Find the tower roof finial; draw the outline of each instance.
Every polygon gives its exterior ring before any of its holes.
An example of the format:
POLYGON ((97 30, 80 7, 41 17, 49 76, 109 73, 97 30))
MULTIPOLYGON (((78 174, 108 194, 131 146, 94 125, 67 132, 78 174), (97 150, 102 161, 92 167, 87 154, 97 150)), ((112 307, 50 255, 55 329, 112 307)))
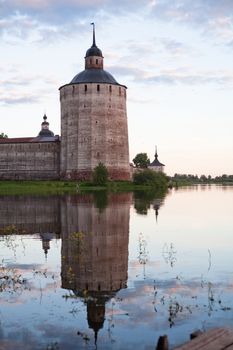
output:
POLYGON ((155 157, 157 160, 158 156, 157 149, 157 144, 155 147, 155 157))
MULTIPOLYGON (((97 47, 95 37, 95 23, 93 22, 91 23, 90 23, 93 27, 93 42, 91 47, 87 50, 86 54, 85 59, 88 57, 93 56, 102 57, 103 59, 103 56, 101 50, 97 47)), ((93 68, 97 68, 99 67, 95 67, 93 68)), ((86 68, 86 65, 85 66, 86 68)))
POLYGON ((91 24, 93 27, 93 42, 92 46, 96 46, 95 35, 95 24, 93 21, 91 24))

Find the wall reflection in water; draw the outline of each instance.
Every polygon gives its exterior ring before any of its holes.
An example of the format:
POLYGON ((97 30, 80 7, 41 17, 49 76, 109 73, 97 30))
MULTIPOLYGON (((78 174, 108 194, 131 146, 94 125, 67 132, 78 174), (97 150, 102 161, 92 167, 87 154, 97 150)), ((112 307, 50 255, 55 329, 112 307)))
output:
POLYGON ((226 191, 219 187, 204 190, 182 189, 170 191, 165 199, 165 194, 139 191, 133 194, 108 194, 41 197, 0 197, 0 235, 2 270, 1 279, 1 328, 0 332, 1 344, 9 343, 8 349, 25 349, 25 343, 28 349, 93 349, 94 335, 99 349, 154 349, 158 337, 162 334, 168 334, 171 347, 184 343, 191 332, 201 327, 233 326, 232 311, 232 249, 233 243, 232 226, 232 186, 226 191), (44 251, 48 254, 47 262, 43 258, 42 243, 44 251), (11 232, 24 235, 22 237, 10 236, 11 232), (130 246, 128 255, 129 225, 130 218, 130 246), (56 242, 54 238, 63 238, 56 242))
POLYGON ((44 252, 46 257, 50 248, 50 241, 54 238, 62 237, 61 260, 61 282, 62 288, 70 290, 84 301, 87 307, 87 319, 89 327, 93 329, 97 340, 98 330, 102 328, 105 320, 105 304, 121 289, 127 287, 129 228, 129 214, 132 201, 132 194, 128 193, 120 194, 108 194, 103 192, 96 194, 56 196, 49 197, 37 196, 33 197, 13 196, 2 197, 0 201, 0 231, 10 230, 14 233, 35 234, 41 239, 44 252))
POLYGON ((17 232, 22 231, 26 234, 42 233, 49 232, 60 233, 60 198, 57 196, 52 196, 48 197, 42 196, 0 196, 0 228, 3 229, 8 226, 13 226, 17 232))
POLYGON ((46 258, 50 247, 50 241, 55 238, 59 238, 61 229, 60 208, 60 202, 61 200, 59 196, 51 196, 47 197, 43 196, 0 196, 0 233, 3 234, 22 234, 26 235, 37 234, 40 238, 42 242, 42 246, 46 258))
POLYGON ((71 290, 77 295, 83 298, 87 306, 87 318, 89 327, 93 329, 95 333, 95 340, 97 340, 97 331, 103 327, 105 316, 105 303, 118 291, 127 286, 128 257, 129 225, 129 212, 132 199, 130 194, 112 194, 107 196, 107 207, 101 206, 97 207, 96 202, 92 196, 86 195, 75 197, 73 196, 67 197, 62 202, 61 208, 62 256, 62 287, 71 290))

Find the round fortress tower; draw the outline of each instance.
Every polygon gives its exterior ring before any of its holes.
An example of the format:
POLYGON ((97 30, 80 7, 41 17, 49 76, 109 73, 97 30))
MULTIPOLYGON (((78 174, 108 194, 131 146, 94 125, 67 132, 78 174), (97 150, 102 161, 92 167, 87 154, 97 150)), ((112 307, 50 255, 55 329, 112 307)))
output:
POLYGON ((90 49, 87 50, 85 58, 85 70, 75 76, 71 82, 65 85, 60 88, 61 114, 61 177, 68 179, 82 179, 86 180, 90 179, 93 169, 101 162, 107 167, 110 178, 116 180, 126 180, 130 179, 128 135, 126 104, 126 86, 119 84, 112 75, 103 69, 103 56, 101 50, 96 46, 95 37, 95 29, 93 23, 93 43, 90 49))

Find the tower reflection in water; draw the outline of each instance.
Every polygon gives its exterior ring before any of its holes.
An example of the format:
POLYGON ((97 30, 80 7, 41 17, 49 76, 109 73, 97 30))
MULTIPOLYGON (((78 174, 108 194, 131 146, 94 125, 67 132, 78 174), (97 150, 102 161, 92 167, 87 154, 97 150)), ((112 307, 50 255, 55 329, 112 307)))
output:
POLYGON ((87 319, 89 327, 93 329, 95 334, 95 342, 97 342, 97 335, 99 330, 103 328, 105 317, 105 304, 109 300, 121 289, 127 287, 128 255, 129 227, 129 213, 132 200, 131 194, 111 194, 107 195, 102 193, 95 198, 91 195, 71 196, 67 196, 61 205, 62 259, 62 266, 61 270, 62 282, 62 288, 72 290, 78 296, 84 299, 87 306, 87 319))

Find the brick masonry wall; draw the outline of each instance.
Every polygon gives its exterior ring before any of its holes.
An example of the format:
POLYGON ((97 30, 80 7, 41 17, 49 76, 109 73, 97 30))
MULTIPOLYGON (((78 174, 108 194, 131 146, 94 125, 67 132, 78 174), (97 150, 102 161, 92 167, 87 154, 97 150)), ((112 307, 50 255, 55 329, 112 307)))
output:
POLYGON ((77 179, 84 178, 89 179, 92 171, 99 162, 102 162, 108 169, 112 179, 130 179, 128 136, 127 118, 126 109, 126 88, 123 86, 108 84, 87 83, 89 84, 71 84, 63 86, 60 90, 61 112, 61 137, 62 141, 61 148, 61 175, 66 178, 77 179))
POLYGON ((0 144, 0 179, 21 180, 35 180, 58 179, 60 175, 60 142, 29 142, 27 143, 14 143, 0 144))

